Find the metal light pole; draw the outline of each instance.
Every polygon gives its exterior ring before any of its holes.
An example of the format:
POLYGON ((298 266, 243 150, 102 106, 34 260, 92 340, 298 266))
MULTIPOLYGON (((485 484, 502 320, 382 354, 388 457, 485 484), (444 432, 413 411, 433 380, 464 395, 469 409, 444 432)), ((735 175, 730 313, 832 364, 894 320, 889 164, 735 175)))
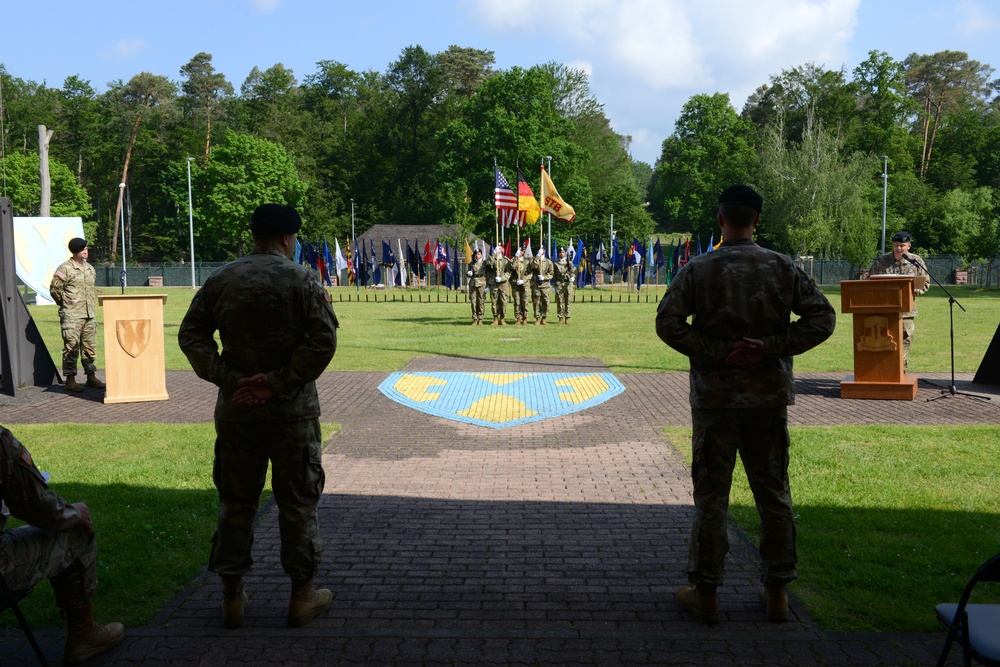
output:
POLYGON ((884 160, 883 183, 883 205, 882 218, 881 241, 881 254, 886 254, 886 249, 885 243, 886 241, 886 215, 887 193, 887 166, 888 156, 880 156, 884 160))
POLYGON ((351 197, 351 210, 352 240, 356 246, 355 225, 354 201, 351 197))
POLYGON ((187 157, 187 164, 188 192, 189 198, 189 221, 190 243, 191 282, 192 289, 196 288, 195 262, 194 249, 193 218, 193 209, 191 179, 191 161, 196 158, 191 157, 187 157))
POLYGON ((121 222, 122 244, 122 256, 123 262, 121 278, 122 290, 127 286, 127 272, 126 249, 124 200, 125 190, 126 185, 123 181, 119 184, 121 200, 123 203, 121 210, 121 222))
MULTIPOLYGON (((551 213, 547 213, 548 229, 548 243, 549 247, 548 252, 551 260, 553 255, 558 256, 557 252, 552 254, 553 246, 551 234, 551 213)), ((552 156, 545 156, 548 164, 548 175, 551 180, 551 164, 552 156)))

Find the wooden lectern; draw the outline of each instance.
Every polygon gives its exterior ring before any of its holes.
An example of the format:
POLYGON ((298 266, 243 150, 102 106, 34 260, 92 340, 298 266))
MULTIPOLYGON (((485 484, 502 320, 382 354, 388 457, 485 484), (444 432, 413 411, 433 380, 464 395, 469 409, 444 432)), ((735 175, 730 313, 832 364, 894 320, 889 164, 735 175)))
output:
POLYGON ((915 400, 918 377, 904 374, 902 314, 914 310, 914 276, 874 276, 871 280, 841 281, 842 313, 853 313, 853 327, 852 346, 854 350, 854 373, 841 382, 841 398, 858 399, 915 400))
POLYGON ((168 295, 123 294, 119 295, 102 294, 97 296, 104 309, 105 333, 106 385, 105 403, 118 403, 166 400, 164 342, 163 307, 168 295))

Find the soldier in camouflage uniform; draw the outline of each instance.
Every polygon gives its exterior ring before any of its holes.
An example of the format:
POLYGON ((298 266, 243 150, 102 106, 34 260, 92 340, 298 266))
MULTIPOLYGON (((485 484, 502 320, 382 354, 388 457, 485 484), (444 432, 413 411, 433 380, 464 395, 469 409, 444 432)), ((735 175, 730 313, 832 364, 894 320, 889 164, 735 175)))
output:
POLYGON ((558 255, 558 259, 553 266, 557 311, 559 323, 568 325, 570 317, 570 305, 572 301, 575 285, 576 267, 568 258, 565 248, 560 248, 558 255))
POLYGON ((550 282, 553 277, 554 269, 553 262, 547 258, 544 248, 539 248, 538 253, 532 261, 530 266, 532 302, 535 325, 546 325, 547 314, 550 297, 551 284, 550 282))
POLYGON ((64 651, 64 663, 77 664, 117 645, 124 637, 124 628, 119 622, 101 626, 94 621, 91 602, 95 596, 97 584, 96 565, 97 547, 90 511, 85 503, 69 504, 48 488, 44 477, 35 465, 26 447, 8 430, 0 425, 0 499, 12 515, 28 524, 5 531, 6 511, 0 513, 0 572, 10 590, 25 590, 33 587, 43 579, 50 579, 57 603, 68 619, 68 636, 64 651))
POLYGON ((487 262, 487 273, 488 281, 491 287, 491 303, 493 315, 493 325, 505 325, 506 306, 510 298, 510 285, 509 281, 511 275, 510 260, 505 257, 503 248, 497 246, 487 262))
POLYGON ((468 268, 467 275, 469 278, 469 296, 470 300, 473 326, 481 325, 484 313, 485 291, 487 282, 486 275, 486 271, 487 267, 482 258, 482 252, 477 249, 473 253, 473 261, 468 268))
POLYGON ((690 396, 693 430, 692 480, 695 509, 687 574, 692 585, 677 590, 678 602, 705 623, 719 621, 716 588, 723 579, 725 556, 728 550, 727 521, 730 487, 737 454, 742 459, 761 519, 760 533, 765 603, 770 621, 788 619, 786 584, 796 578, 795 530, 787 469, 789 449, 786 407, 795 401, 791 358, 820 344, 834 332, 836 312, 811 279, 786 256, 756 246, 751 237, 760 217, 762 198, 748 186, 732 186, 720 195, 719 220, 725 240, 716 251, 695 257, 677 273, 658 307, 655 331, 664 342, 690 358, 690 396), (799 318, 790 322, 792 312, 799 318))
POLYGON ((89 252, 86 241, 80 238, 74 238, 67 244, 72 256, 57 268, 50 283, 50 294, 58 307, 64 346, 62 360, 66 391, 82 392, 83 388, 76 380, 77 358, 81 357, 83 368, 87 378, 86 386, 103 390, 106 384, 96 377, 96 324, 97 297, 95 287, 96 270, 87 262, 89 252))
POLYGON ((516 325, 524 325, 526 320, 528 299, 528 289, 530 262, 524 255, 523 250, 519 248, 511 262, 510 271, 510 286, 516 325))
POLYGON ((282 566, 293 582, 286 623, 292 628, 304 625, 331 606, 331 591, 313 589, 313 578, 323 548, 315 511, 326 480, 321 462, 320 408, 315 382, 335 354, 337 321, 327 293, 311 270, 291 260, 301 219, 293 208, 266 203, 255 210, 250 224, 255 246, 252 253, 215 271, 196 294, 178 332, 178 342, 198 376, 219 386, 215 415, 216 437, 213 477, 219 493, 220 509, 208 568, 221 575, 224 587, 223 625, 230 628, 241 627, 247 598, 241 577, 250 569, 254 521, 269 461, 272 466, 272 489, 278 506, 282 566), (213 336, 217 329, 222 345, 221 356, 213 336))
MULTIPOLYGON (((925 280, 929 280, 929 275, 922 257, 908 252, 912 243, 912 237, 908 232, 900 231, 892 237, 893 252, 884 254, 876 259, 869 268, 869 276, 876 275, 899 275, 922 276, 925 280)), ((903 345, 904 373, 908 366, 908 354, 915 330, 914 318, 918 314, 915 306, 913 311, 902 313, 903 329, 903 345)), ((914 294, 920 295, 926 292, 928 288, 926 283, 920 288, 914 287, 914 294)))

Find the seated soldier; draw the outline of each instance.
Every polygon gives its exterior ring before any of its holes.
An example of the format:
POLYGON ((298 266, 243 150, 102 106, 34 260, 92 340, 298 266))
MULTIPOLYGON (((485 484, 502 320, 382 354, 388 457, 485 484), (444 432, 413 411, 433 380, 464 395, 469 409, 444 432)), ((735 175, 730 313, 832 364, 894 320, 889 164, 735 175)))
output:
POLYGON ((97 547, 89 508, 83 503, 69 504, 48 488, 43 476, 33 462, 30 453, 6 428, 0 425, 0 499, 12 515, 29 524, 5 531, 6 513, 0 515, 0 570, 9 590, 23 590, 33 587, 42 579, 49 578, 54 591, 56 602, 68 619, 68 636, 64 651, 64 662, 68 664, 80 663, 117 645, 124 637, 124 629, 120 622, 102 626, 93 621, 91 602, 96 591, 96 563, 97 547))

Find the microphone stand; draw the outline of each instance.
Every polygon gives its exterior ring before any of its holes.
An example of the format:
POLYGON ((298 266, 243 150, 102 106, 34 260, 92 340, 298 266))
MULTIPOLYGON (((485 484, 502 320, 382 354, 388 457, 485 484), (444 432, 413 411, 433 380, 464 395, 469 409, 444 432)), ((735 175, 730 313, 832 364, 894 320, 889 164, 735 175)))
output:
MULTIPOLYGON (((944 291, 949 297, 950 350, 951 356, 951 383, 946 389, 938 384, 925 379, 924 381, 941 389, 940 393, 937 397, 928 398, 927 403, 943 398, 960 395, 985 401, 991 401, 989 397, 966 392, 958 391, 955 382, 955 351, 953 306, 957 305, 964 312, 968 312, 944 286, 928 270, 927 275, 931 277, 934 283, 944 291)), ((907 255, 903 255, 906 260, 919 269, 923 269, 920 264, 907 255)))

